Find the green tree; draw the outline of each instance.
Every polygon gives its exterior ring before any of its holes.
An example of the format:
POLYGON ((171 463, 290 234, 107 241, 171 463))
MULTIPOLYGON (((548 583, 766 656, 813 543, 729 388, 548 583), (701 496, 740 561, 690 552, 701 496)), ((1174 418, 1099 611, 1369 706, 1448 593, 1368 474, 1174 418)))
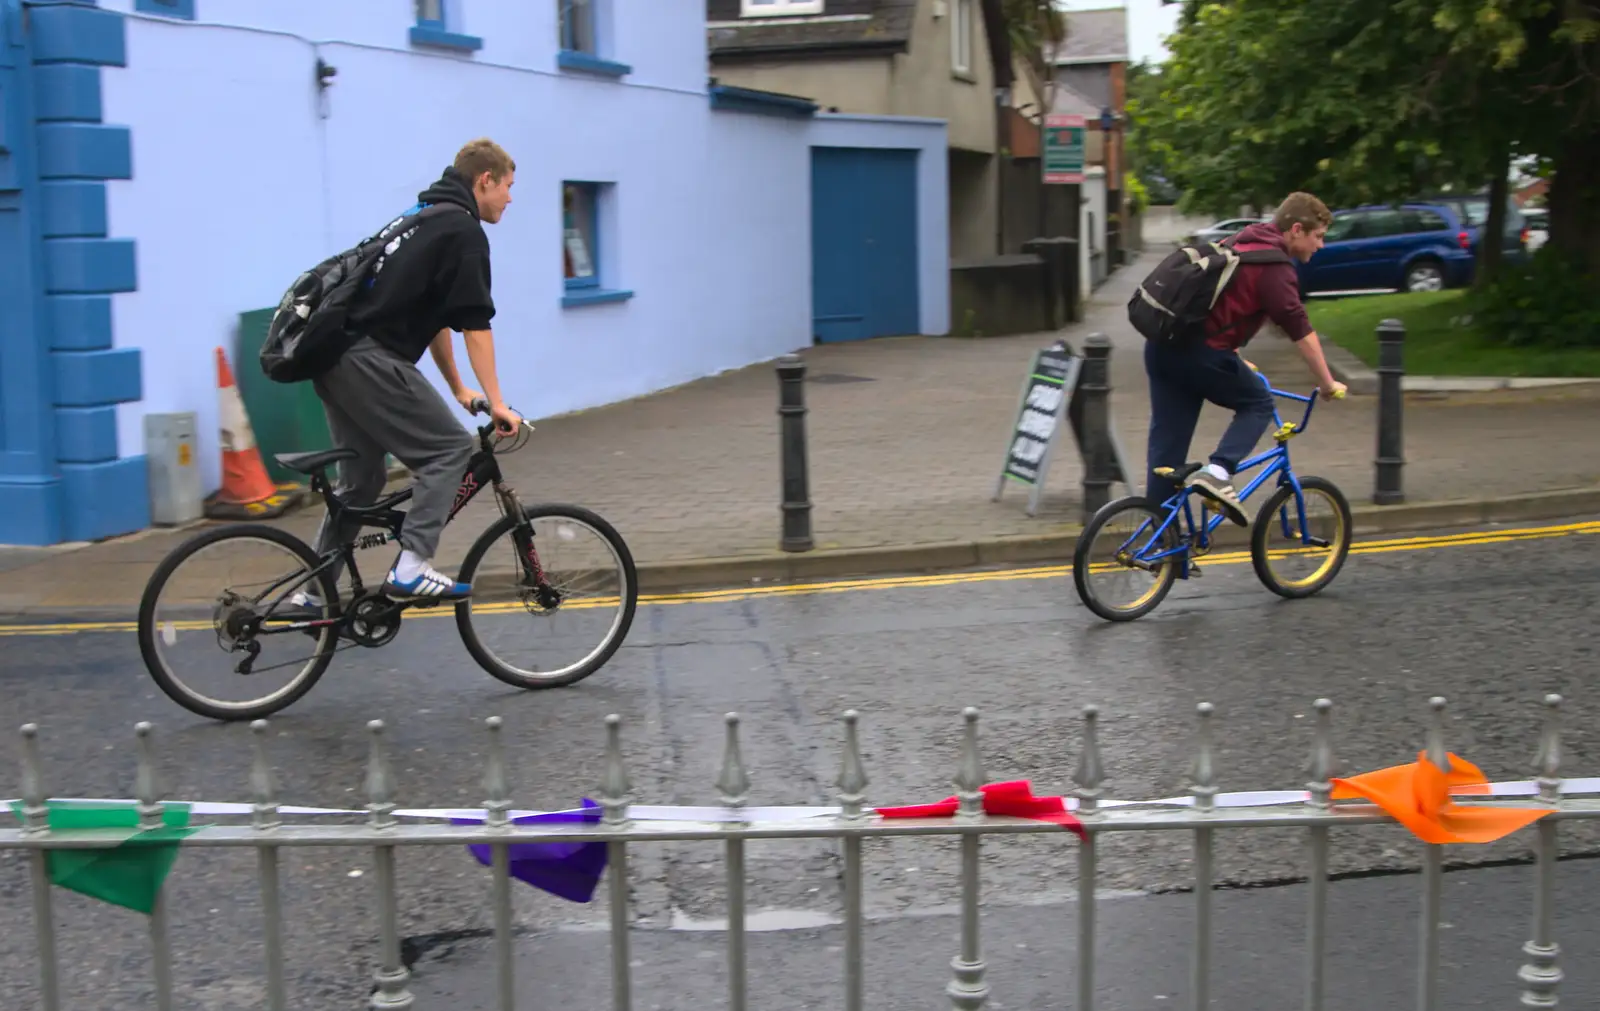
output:
POLYGON ((1439 186, 1476 188, 1505 176, 1513 155, 1543 155, 1552 161, 1551 244, 1591 277, 1600 272, 1600 158, 1600 72, 1595 55, 1600 34, 1600 0, 1235 0, 1187 4, 1155 93, 1142 96, 1133 123, 1139 146, 1184 192, 1185 209, 1229 213, 1241 204, 1264 210, 1295 188, 1311 190, 1331 204, 1400 200, 1439 186))
POLYGON ((1125 151, 1128 159, 1128 169, 1150 193, 1152 200, 1158 203, 1170 203, 1178 200, 1179 194, 1172 184, 1172 170, 1166 163, 1165 152, 1151 143, 1152 132, 1140 128, 1147 107, 1155 103, 1159 107, 1162 84, 1161 68, 1146 61, 1138 61, 1127 66, 1125 73, 1125 112, 1128 128, 1125 151))
POLYGON ((1061 12, 1051 0, 1001 0, 1001 12, 1006 24, 1011 51, 1020 61, 1034 93, 1046 112, 1051 106, 1054 89, 1054 68, 1051 61, 1053 48, 1066 39, 1066 22, 1061 12))

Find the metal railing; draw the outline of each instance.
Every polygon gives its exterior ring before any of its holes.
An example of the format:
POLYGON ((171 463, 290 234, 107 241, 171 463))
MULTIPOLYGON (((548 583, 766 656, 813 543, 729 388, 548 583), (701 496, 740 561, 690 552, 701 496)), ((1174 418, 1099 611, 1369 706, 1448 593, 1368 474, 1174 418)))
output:
MULTIPOLYGON (((871 837, 955 835, 960 839, 960 941, 946 991, 954 1009, 981 1009, 989 993, 980 929, 980 845, 985 834, 1061 833, 1060 824, 983 813, 985 777, 978 739, 978 712, 968 707, 954 783, 959 806, 951 817, 900 819, 874 816, 864 797, 869 781, 860 756, 856 712, 846 712, 836 808, 761 808, 748 805, 751 782, 740 749, 738 715, 728 713, 717 808, 635 806, 623 752, 620 717, 608 716, 597 822, 515 824, 498 717, 488 719, 482 824, 430 824, 462 813, 400 810, 380 720, 371 722, 364 825, 292 820, 294 813, 359 814, 364 812, 281 807, 264 745, 267 723, 252 723, 251 804, 232 805, 250 824, 206 824, 180 840, 180 846, 255 848, 264 917, 264 954, 269 1009, 287 1008, 279 870, 282 850, 302 846, 359 846, 372 848, 380 943, 371 1008, 392 1010, 412 1007, 398 924, 395 861, 400 846, 487 844, 492 852, 493 935, 500 1009, 514 1008, 510 846, 530 842, 598 842, 606 844, 614 1008, 631 1009, 628 859, 630 845, 673 841, 720 841, 725 849, 729 1007, 746 1008, 745 844, 753 839, 838 839, 843 857, 845 1008, 863 1008, 863 841, 871 837)), ((1189 795, 1129 802, 1105 797, 1095 706, 1085 707, 1074 796, 1067 801, 1086 833, 1078 848, 1076 1009, 1094 1008, 1097 838, 1108 832, 1185 831, 1193 833, 1195 929, 1189 1006, 1199 1011, 1210 1006, 1214 833, 1219 829, 1306 828, 1309 852, 1304 1008, 1315 1011, 1323 1006, 1330 828, 1395 822, 1377 806, 1332 802, 1331 702, 1318 699, 1308 783, 1304 790, 1220 794, 1215 779, 1210 704, 1200 704, 1189 795)), ((1549 695, 1535 761, 1538 779, 1451 798, 1461 803, 1555 809, 1536 823, 1532 937, 1523 947, 1528 962, 1519 971, 1525 1007, 1555 1007, 1562 975, 1553 933, 1557 830, 1561 820, 1600 817, 1600 800, 1575 794, 1600 794, 1600 779, 1560 779, 1559 696, 1549 695)), ((61 1011, 48 852, 116 845, 101 832, 51 829, 35 725, 23 726, 21 827, 0 829, 0 849, 25 849, 30 857, 42 1008, 61 1011)), ((1424 843, 1417 1001, 1419 1011, 1436 1011, 1439 998, 1439 925, 1444 847, 1424 843)), ((162 826, 164 807, 153 761, 150 724, 137 725, 137 817, 142 830, 162 826)), ((157 1008, 169 1011, 174 998, 167 910, 159 895, 148 917, 157 1008)), ((1442 698, 1434 698, 1425 754, 1434 764, 1447 767, 1442 698)))

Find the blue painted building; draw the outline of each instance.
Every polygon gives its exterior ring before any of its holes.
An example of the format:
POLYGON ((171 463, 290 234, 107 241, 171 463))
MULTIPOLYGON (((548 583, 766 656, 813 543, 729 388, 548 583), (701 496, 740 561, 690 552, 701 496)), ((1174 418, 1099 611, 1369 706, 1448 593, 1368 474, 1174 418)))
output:
POLYGON ((126 55, 121 18, 89 6, 0 0, 0 542, 38 545, 95 538, 144 527, 149 516, 145 461, 136 453, 121 453, 117 405, 140 399, 143 363, 138 349, 117 345, 113 330, 113 295, 137 288, 135 243, 109 233, 106 180, 131 178, 130 131, 102 122, 101 67, 123 65, 126 55))
POLYGON ((663 0, 586 0, 554 5, 464 0, 0 0, 0 543, 41 544, 116 536, 149 524, 142 418, 146 413, 192 411, 198 416, 203 484, 215 489, 220 475, 214 348, 225 348, 236 373, 258 367, 237 350, 240 314, 273 306, 299 271, 371 233, 413 202, 466 140, 489 135, 518 161, 513 205, 488 232, 493 250, 498 371, 508 400, 534 418, 644 394, 827 340, 948 331, 948 194, 944 121, 827 115, 807 101, 722 86, 708 78, 703 10, 663 0))

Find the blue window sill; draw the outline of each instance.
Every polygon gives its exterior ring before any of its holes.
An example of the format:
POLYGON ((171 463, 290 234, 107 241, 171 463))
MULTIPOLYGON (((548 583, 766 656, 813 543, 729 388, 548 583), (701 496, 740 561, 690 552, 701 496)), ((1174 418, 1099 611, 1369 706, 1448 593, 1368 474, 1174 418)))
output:
POLYGON ((632 290, 617 290, 594 288, 585 289, 568 289, 562 300, 563 309, 591 305, 623 302, 633 298, 632 290))
POLYGON ((437 47, 467 52, 476 51, 482 48, 483 40, 479 37, 456 33, 421 25, 410 28, 410 42, 414 45, 437 47))
POLYGON ((585 52, 563 49, 558 54, 557 64, 562 69, 593 73, 598 75, 619 78, 632 73, 632 66, 599 58, 585 52))

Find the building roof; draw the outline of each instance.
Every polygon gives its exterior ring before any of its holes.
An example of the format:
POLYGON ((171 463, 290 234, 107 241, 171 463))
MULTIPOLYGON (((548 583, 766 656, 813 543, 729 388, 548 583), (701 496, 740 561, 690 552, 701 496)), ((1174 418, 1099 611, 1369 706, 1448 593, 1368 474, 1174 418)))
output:
POLYGON ((1050 112, 1058 114, 1081 114, 1098 123, 1103 108, 1059 79, 1055 83, 1050 112))
MULTIPOLYGON (((908 50, 920 0, 827 0, 824 15, 741 18, 741 0, 707 0, 709 58, 714 63, 740 59, 824 57, 848 53, 900 53, 908 50)), ((1009 38, 999 0, 979 0, 979 12, 989 44, 990 63, 997 87, 1009 87, 1014 79, 1009 38)))
POLYGON ((731 58, 847 51, 903 51, 909 46, 918 0, 829 0, 824 15, 741 18, 741 0, 707 0, 708 43, 711 60, 731 58))
POLYGON ((1054 63, 1108 63, 1129 61, 1127 22, 1128 12, 1124 6, 1106 9, 1064 12, 1067 32, 1066 38, 1054 54, 1054 63))

